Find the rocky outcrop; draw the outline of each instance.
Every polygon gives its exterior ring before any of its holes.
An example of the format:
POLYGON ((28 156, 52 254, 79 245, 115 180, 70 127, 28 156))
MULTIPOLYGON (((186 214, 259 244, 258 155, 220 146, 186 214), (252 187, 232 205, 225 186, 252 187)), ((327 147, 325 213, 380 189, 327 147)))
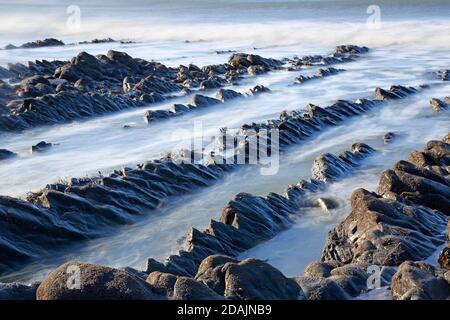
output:
MULTIPOLYGON (((159 121, 182 115, 187 112, 201 109, 212 106, 215 106, 219 104, 233 99, 248 96, 230 89, 219 89, 214 98, 198 94, 196 94, 192 97, 190 102, 186 105, 180 104, 175 104, 166 110, 149 110, 144 113, 144 118, 147 123, 152 123, 156 121, 159 121)), ((260 86, 257 86, 251 90, 255 90, 256 91, 249 94, 257 94, 260 86)))
MULTIPOLYGON (((163 159, 145 163, 134 169, 126 168, 111 175, 80 179, 73 179, 66 183, 49 184, 41 191, 30 194, 26 201, 9 197, 0 197, 0 227, 3 237, 0 241, 0 257, 3 262, 0 273, 13 268, 16 263, 22 263, 38 256, 56 241, 60 245, 73 241, 101 236, 105 230, 116 225, 131 223, 144 212, 160 207, 171 197, 192 192, 193 190, 210 185, 223 177, 225 173, 237 166, 233 164, 222 164, 224 159, 216 159, 207 165, 183 163, 182 159, 192 159, 193 155, 192 151, 181 151, 180 155, 172 154, 163 159), (68 214, 77 211, 76 215, 68 214)), ((243 126, 238 134, 246 137, 263 129, 279 129, 280 147, 302 142, 314 133, 341 122, 350 117, 361 114, 382 103, 370 100, 359 100, 354 103, 342 100, 327 108, 311 107, 308 114, 303 115, 299 112, 282 113, 279 120, 271 120, 264 123, 243 126)), ((267 200, 247 195, 240 195, 244 203, 248 201, 250 206, 260 202, 265 205, 259 210, 277 223, 268 229, 266 225, 274 223, 261 220, 261 227, 248 232, 243 230, 237 232, 227 224, 211 226, 218 228, 207 232, 228 237, 233 234, 231 246, 229 242, 219 251, 205 251, 195 258, 196 265, 187 267, 189 271, 178 271, 183 275, 194 275, 199 262, 209 254, 220 253, 230 255, 237 250, 241 251, 269 238, 286 227, 291 204, 290 200, 301 195, 305 190, 318 190, 323 182, 314 180, 309 182, 304 181, 298 189, 292 188, 287 190, 287 199, 277 195, 269 195, 267 200)), ((247 163, 252 139, 246 139, 243 144, 236 145, 236 154, 245 153, 247 163)), ((212 101, 220 103, 218 99, 197 96, 193 98, 193 104, 200 105, 212 101)), ((350 169, 352 161, 358 160, 357 153, 350 152, 343 155, 343 161, 347 161, 350 169)), ((270 152, 272 143, 269 136, 267 147, 270 152)))
POLYGON ((37 144, 32 146, 31 149, 31 150, 33 153, 37 153, 44 152, 50 149, 53 145, 52 143, 48 143, 44 141, 42 141, 38 143, 37 144))
POLYGON ((432 111, 438 112, 445 109, 448 109, 450 101, 450 97, 446 97, 444 102, 442 99, 432 98, 430 101, 430 107, 434 110, 432 111))
POLYGON ((102 234, 102 230, 118 224, 131 223, 144 212, 154 209, 162 205, 168 197, 189 192, 198 188, 207 186, 221 178, 233 166, 220 164, 207 166, 192 164, 178 164, 165 160, 146 163, 135 169, 126 168, 121 171, 117 171, 109 176, 98 177, 90 179, 73 179, 66 184, 61 183, 51 184, 39 192, 29 195, 27 201, 13 198, 0 196, 0 227, 2 234, 0 241, 1 272, 6 271, 16 263, 26 261, 49 248, 76 240, 97 237, 102 234), (72 212, 78 212, 75 216, 72 212))
POLYGON ((330 68, 322 68, 317 71, 315 75, 309 76, 300 75, 294 79, 294 83, 297 84, 302 84, 309 81, 323 78, 340 73, 341 72, 345 70, 341 69, 336 69, 332 67, 328 67, 330 68))
POLYGON ((347 173, 353 170, 358 164, 358 160, 375 151, 374 149, 367 145, 362 143, 352 144, 351 151, 347 151, 337 155, 334 155, 329 153, 322 155, 314 160, 312 171, 312 178, 317 180, 326 182, 341 178, 347 173))
POLYGON ((206 257, 200 264, 197 274, 192 278, 184 276, 176 276, 172 274, 159 272, 151 272, 147 280, 159 292, 164 294, 169 298, 179 300, 216 300, 220 299, 243 300, 295 300, 303 298, 303 293, 300 287, 294 280, 287 278, 279 271, 267 263, 256 259, 248 259, 240 262, 235 259, 228 256, 218 255, 212 255, 206 257))
MULTIPOLYGON (((382 173, 378 190, 378 194, 361 189, 356 190, 352 196, 352 211, 346 219, 330 232, 322 257, 323 261, 338 261, 343 263, 362 262, 380 265, 389 265, 396 266, 407 260, 421 260, 431 255, 437 246, 443 242, 443 230, 447 224, 448 204, 450 185, 445 175, 440 175, 421 165, 400 161, 394 165, 392 170, 388 170, 382 173)), ((432 141, 427 144, 425 154, 433 164, 445 166, 444 162, 450 153, 449 145, 443 142, 432 141)))
MULTIPOLYGON (((197 273, 199 280, 210 276, 205 275, 199 267, 206 257, 217 254, 233 257, 240 253, 253 247, 262 242, 270 239, 290 226, 292 222, 292 216, 297 214, 300 208, 305 205, 308 193, 324 189, 326 181, 312 179, 308 181, 301 180, 298 184, 287 187, 283 195, 271 193, 264 197, 256 196, 246 193, 238 193, 223 209, 219 221, 212 220, 206 230, 202 232, 194 228, 188 232, 184 248, 176 255, 172 255, 166 259, 164 264, 157 263, 151 258, 146 272, 161 271, 178 275, 194 277, 197 273)), ((330 168, 335 167, 344 159, 348 165, 345 171, 336 172, 333 181, 343 178, 351 169, 355 169, 364 157, 370 154, 374 150, 365 144, 355 144, 351 151, 342 153, 341 157, 331 158, 327 160, 330 168)), ((213 291, 224 286, 220 283, 212 286, 213 291)), ((211 269, 212 273, 217 272, 211 269)))
POLYGON ((392 279, 392 293, 393 299, 400 300, 447 300, 450 296, 450 277, 445 277, 443 270, 440 269, 423 262, 418 262, 406 261, 401 264, 392 279))
POLYGON ((42 282, 37 289, 36 296, 37 300, 149 300, 162 299, 163 297, 154 292, 153 287, 144 280, 124 271, 103 266, 71 261, 62 265, 48 275, 42 282))
MULTIPOLYGON (((107 54, 94 56, 83 51, 69 61, 40 61, 30 62, 27 66, 20 64, 10 64, 5 68, 0 67, 0 77, 22 82, 15 91, 5 85, 0 85, 0 132, 9 131, 18 131, 37 126, 66 122, 81 118, 100 115, 157 102, 170 98, 172 93, 188 92, 195 88, 202 90, 216 88, 235 83, 238 78, 248 74, 253 75, 280 69, 292 69, 291 62, 265 58, 257 55, 240 53, 232 55, 227 63, 219 65, 210 65, 200 68, 194 65, 171 68, 160 63, 131 57, 127 53, 110 50, 107 54)), ((178 113, 167 110, 157 112, 151 119, 161 119, 178 113)), ((355 49, 344 54, 347 58, 335 58, 339 62, 352 61, 355 49)), ((262 91, 254 90, 253 95, 262 91)))
POLYGON ((63 46, 66 45, 62 41, 52 38, 47 38, 43 40, 38 40, 30 42, 25 43, 19 46, 17 46, 10 44, 5 47, 5 50, 20 49, 40 48, 43 47, 59 46, 63 46))
POLYGON ((6 149, 0 149, 0 161, 9 159, 13 158, 17 156, 17 154, 13 152, 6 149))
POLYGON ((392 292, 394 299, 441 299, 448 296, 445 280, 445 271, 428 265, 419 261, 429 257, 445 240, 444 231, 447 225, 449 212, 447 203, 449 183, 446 163, 450 150, 448 139, 444 137, 443 141, 429 141, 421 157, 413 155, 418 151, 413 152, 409 158, 415 162, 398 161, 392 169, 382 172, 377 193, 359 189, 353 192, 351 201, 352 212, 329 233, 322 257, 322 262, 314 262, 305 269, 305 274, 301 280, 306 283, 313 283, 313 288, 328 292, 323 298, 342 298, 342 294, 328 290, 330 280, 336 282, 349 296, 354 296, 369 289, 366 283, 368 273, 363 277, 369 266, 376 266, 381 269, 382 285, 388 285, 392 282, 392 292), (359 282, 333 278, 333 274, 343 267, 352 269, 360 268, 361 273, 359 282), (309 281, 310 277, 321 279, 322 285, 317 285, 318 281, 309 281))

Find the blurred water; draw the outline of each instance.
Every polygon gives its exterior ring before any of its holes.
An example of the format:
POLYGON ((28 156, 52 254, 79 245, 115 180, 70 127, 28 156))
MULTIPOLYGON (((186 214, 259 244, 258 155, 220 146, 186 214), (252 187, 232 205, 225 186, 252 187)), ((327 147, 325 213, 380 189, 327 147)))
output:
MULTIPOLYGON (((277 117, 281 111, 303 108, 308 103, 326 106, 338 99, 353 99, 372 96, 375 86, 388 87, 393 84, 416 85, 425 83, 438 84, 432 89, 403 101, 390 103, 383 108, 326 131, 301 146, 293 147, 282 155, 279 172, 273 176, 263 176, 253 167, 242 168, 226 177, 224 181, 195 194, 174 199, 167 207, 150 213, 135 225, 122 227, 103 238, 76 244, 63 252, 49 252, 47 256, 0 280, 39 280, 51 269, 70 258, 116 266, 143 267, 146 256, 161 259, 180 248, 183 237, 190 227, 204 228, 211 218, 218 218, 222 207, 238 192, 265 194, 272 191, 281 193, 287 185, 309 177, 312 160, 321 153, 342 151, 357 141, 368 143, 379 150, 379 154, 369 159, 356 175, 330 186, 324 195, 335 198, 343 205, 327 216, 315 210, 300 212, 293 228, 241 256, 264 258, 288 275, 299 275, 307 263, 320 257, 327 232, 349 212, 348 200, 354 187, 373 189, 376 185, 379 173, 399 159, 404 159, 413 148, 422 149, 427 140, 442 138, 449 129, 450 117, 449 112, 433 113, 428 104, 429 98, 449 95, 449 85, 432 78, 428 72, 450 67, 450 30, 448 1, 377 1, 382 11, 382 29, 368 29, 365 23, 368 1, 176 1, 109 1, 107 5, 99 1, 78 1, 82 14, 82 29, 76 32, 68 31, 65 26, 67 1, 0 1, 0 46, 52 36, 71 42, 101 37, 137 39, 135 44, 120 43, 72 45, 62 47, 7 51, 0 51, 0 64, 38 59, 69 59, 82 50, 95 54, 112 49, 125 51, 132 56, 157 60, 171 66, 193 63, 200 65, 225 62, 229 56, 214 54, 216 50, 236 50, 278 58, 296 55, 329 53, 334 45, 349 42, 373 48, 368 55, 355 62, 339 66, 347 70, 334 76, 299 86, 290 86, 296 75, 312 73, 314 69, 301 72, 275 72, 246 79, 233 89, 243 92, 256 84, 267 85, 273 92, 237 100, 148 126, 143 118, 146 107, 73 123, 34 129, 23 133, 0 136, 0 147, 19 153, 19 158, 0 164, 0 195, 22 196, 58 179, 103 173, 158 157, 187 141, 195 120, 202 120, 205 135, 216 134, 220 127, 236 128, 245 123, 262 121, 277 117), (30 155, 30 146, 42 140, 57 144, 48 152, 38 155, 30 155), (398 133, 398 139, 386 146, 382 144, 381 136, 388 131, 398 133), (132 125, 131 129, 123 130, 125 124, 132 125)), ((174 102, 186 103, 189 97, 182 97, 150 107, 154 109, 166 108, 174 102)))

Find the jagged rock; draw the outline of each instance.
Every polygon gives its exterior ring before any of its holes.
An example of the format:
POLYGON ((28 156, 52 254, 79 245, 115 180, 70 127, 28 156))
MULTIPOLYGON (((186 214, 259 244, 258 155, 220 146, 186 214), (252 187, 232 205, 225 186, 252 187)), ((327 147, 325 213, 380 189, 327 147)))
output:
POLYGON ((176 300, 223 300, 224 298, 202 283, 194 280, 190 278, 186 277, 178 276, 174 286, 173 298, 176 300))
POLYGON ((75 261, 71 261, 64 264, 48 275, 38 287, 36 296, 38 300, 132 300, 143 300, 160 299, 161 297, 156 294, 151 286, 143 280, 135 276, 124 271, 103 266, 83 263, 75 261), (79 290, 77 287, 77 280, 73 280, 72 276, 77 275, 75 270, 80 270, 79 290))
POLYGON ((352 193, 351 202, 352 210, 345 220, 330 232, 327 238, 327 242, 322 257, 322 261, 338 261, 343 263, 362 262, 384 266, 395 266, 407 260, 418 260, 426 258, 434 252, 435 246, 442 242, 440 235, 443 223, 447 220, 444 215, 427 208, 421 207, 409 206, 393 199, 384 198, 363 189, 358 189, 352 193))
POLYGON ((418 91, 414 88, 413 87, 397 86, 391 86, 390 90, 385 90, 380 88, 376 88, 375 93, 375 99, 380 100, 393 100, 402 98, 418 91))
POLYGON ((400 161, 393 166, 393 170, 388 170, 383 172, 380 179, 380 183, 377 191, 381 194, 395 193, 408 200, 414 203, 421 204, 433 209, 439 210, 445 214, 450 216, 450 186, 450 182, 446 179, 430 170, 419 168, 412 164, 405 161, 400 161))
POLYGON ((221 89, 219 90, 218 90, 215 97, 219 100, 224 101, 230 100, 236 98, 244 96, 240 93, 233 90, 227 89, 221 89))
POLYGON ((33 48, 45 47, 54 46, 62 46, 66 45, 61 41, 53 38, 47 38, 43 40, 37 40, 32 42, 28 42, 23 44, 19 46, 15 46, 11 44, 8 45, 4 48, 7 50, 22 48, 24 49, 33 48))
POLYGON ((14 282, 12 283, 0 283, 0 300, 36 300, 36 291, 39 283, 34 283, 30 285, 26 285, 14 282))
POLYGON ((258 85, 248 90, 248 94, 251 95, 256 95, 263 92, 270 92, 270 89, 262 85, 258 85))
POLYGON ((52 143, 48 143, 44 141, 42 141, 37 144, 32 146, 31 149, 33 153, 37 153, 46 151, 52 147, 52 143))
POLYGON ((356 144, 352 145, 352 150, 343 153, 336 156, 332 154, 327 153, 318 157, 314 160, 312 170, 311 170, 313 178, 322 181, 331 181, 343 176, 348 172, 354 167, 357 166, 357 160, 366 155, 374 152, 375 150, 369 146, 365 144, 361 143, 356 144))
POLYGON ((416 300, 420 299, 433 300, 442 300, 450 298, 450 283, 444 280, 442 272, 441 274, 432 266, 423 262, 416 262, 406 261, 400 265, 397 272, 392 279, 392 295, 394 300, 416 300))
POLYGON ((430 107, 434 110, 432 111, 438 112, 442 110, 447 108, 448 107, 447 103, 441 100, 436 98, 432 98, 430 101, 430 107))
POLYGON ((197 94, 193 96, 189 104, 190 105, 194 106, 199 108, 208 106, 220 103, 221 101, 217 99, 197 94))
POLYGON ((358 54, 367 53, 369 50, 370 49, 364 46, 362 47, 354 45, 340 45, 336 47, 333 54, 336 56, 352 54, 358 54))
POLYGON ((332 67, 328 67, 330 68, 319 69, 316 73, 316 76, 319 77, 326 77, 332 75, 334 75, 344 70, 340 69, 336 69, 332 67))

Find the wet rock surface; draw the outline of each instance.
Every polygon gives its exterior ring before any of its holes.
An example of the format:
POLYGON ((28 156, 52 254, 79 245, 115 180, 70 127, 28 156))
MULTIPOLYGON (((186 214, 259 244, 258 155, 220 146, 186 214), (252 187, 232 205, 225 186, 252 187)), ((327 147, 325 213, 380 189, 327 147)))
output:
POLYGON ((17 46, 10 44, 5 47, 5 50, 20 49, 40 48, 43 47, 62 46, 66 45, 61 41, 54 38, 47 38, 43 40, 38 40, 30 42, 25 43, 19 46, 17 46))

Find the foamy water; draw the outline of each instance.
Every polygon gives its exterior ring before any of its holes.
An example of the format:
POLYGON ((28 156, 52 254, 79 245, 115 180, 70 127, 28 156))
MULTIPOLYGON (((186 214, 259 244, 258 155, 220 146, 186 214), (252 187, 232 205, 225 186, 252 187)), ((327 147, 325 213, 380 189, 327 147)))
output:
MULTIPOLYGON (((161 259, 178 250, 189 227, 205 228, 211 218, 218 218, 222 208, 237 192, 249 192, 262 195, 271 192, 282 192, 287 185, 309 177, 312 161, 319 154, 347 149, 355 142, 365 142, 379 150, 355 175, 331 186, 323 195, 337 199, 342 206, 327 215, 315 210, 300 212, 293 227, 271 240, 245 253, 241 257, 256 257, 268 260, 287 275, 299 275, 307 263, 320 257, 327 232, 349 212, 348 200, 354 187, 363 187, 373 190, 377 183, 379 173, 407 155, 414 148, 421 149, 428 140, 441 138, 449 131, 450 117, 449 112, 433 113, 428 102, 431 97, 441 98, 449 94, 450 86, 432 77, 429 72, 450 67, 450 39, 449 4, 445 1, 393 2, 381 1, 381 29, 371 29, 366 24, 368 3, 357 1, 286 1, 275 3, 268 1, 169 2, 161 1, 129 1, 125 7, 120 0, 107 6, 97 2, 79 1, 83 22, 79 31, 68 30, 65 25, 67 16, 64 9, 71 3, 64 1, 39 3, 23 1, 16 5, 2 0, 0 14, 0 46, 53 36, 63 39, 67 43, 101 37, 138 40, 133 44, 107 43, 8 51, 0 51, 0 65, 37 59, 69 59, 83 49, 91 54, 104 53, 109 49, 122 50, 135 57, 157 60, 171 66, 193 63, 200 65, 226 62, 228 55, 216 55, 215 50, 236 50, 277 58, 308 54, 328 54, 336 44, 349 43, 369 46, 373 50, 358 61, 338 66, 346 71, 322 80, 291 87, 293 79, 300 74, 311 74, 315 69, 298 72, 275 72, 246 79, 233 89, 243 92, 257 84, 268 86, 273 92, 255 97, 240 99, 149 126, 144 121, 145 107, 92 119, 0 136, 0 147, 19 153, 19 158, 0 164, 0 194, 21 197, 59 179, 103 173, 158 157, 175 148, 188 139, 196 120, 202 120, 205 135, 216 134, 220 127, 236 128, 245 123, 257 122, 277 117, 281 111, 304 108, 309 102, 327 107, 337 99, 354 99, 372 96, 376 86, 434 84, 433 88, 403 101, 393 102, 380 109, 329 130, 300 146, 291 148, 282 155, 278 175, 263 177, 255 167, 242 168, 215 185, 196 194, 175 199, 165 208, 150 213, 135 225, 123 227, 103 238, 76 244, 62 252, 50 252, 41 259, 1 279, 27 281, 40 279, 50 270, 70 258, 116 266, 133 266, 142 269, 148 256, 161 259), (31 155, 29 148, 41 140, 57 144, 48 152, 38 155, 31 155), (383 145, 381 138, 388 130, 397 133, 399 138, 389 145, 383 145), (132 129, 124 130, 124 124, 131 125, 132 129)), ((181 97, 150 107, 163 110, 175 102, 188 103, 188 97, 181 97)))

